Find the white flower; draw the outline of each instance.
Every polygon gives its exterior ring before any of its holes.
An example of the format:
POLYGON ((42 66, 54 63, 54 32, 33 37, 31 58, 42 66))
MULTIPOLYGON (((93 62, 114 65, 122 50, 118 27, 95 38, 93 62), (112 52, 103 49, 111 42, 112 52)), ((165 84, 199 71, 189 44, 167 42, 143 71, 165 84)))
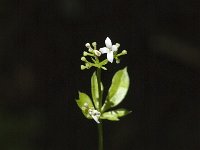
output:
POLYGON ((117 45, 112 45, 112 43, 109 37, 107 37, 105 41, 105 43, 106 47, 100 48, 100 50, 99 50, 102 54, 107 53, 107 57, 108 61, 112 63, 114 58, 113 53, 113 52, 117 51, 118 47, 117 45))
POLYGON ((94 120, 98 123, 100 123, 99 120, 100 114, 101 116, 100 112, 94 109, 89 109, 89 113, 94 120))

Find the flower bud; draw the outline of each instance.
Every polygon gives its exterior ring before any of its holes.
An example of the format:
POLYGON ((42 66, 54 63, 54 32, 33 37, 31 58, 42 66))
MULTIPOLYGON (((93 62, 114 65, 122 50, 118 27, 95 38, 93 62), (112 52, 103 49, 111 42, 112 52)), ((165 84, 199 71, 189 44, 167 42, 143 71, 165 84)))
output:
POLYGON ((87 68, 83 65, 81 65, 81 70, 83 70, 87 68))
POLYGON ((81 60, 85 62, 87 61, 85 57, 81 57, 81 60))
POLYGON ((96 48, 97 43, 95 42, 93 42, 92 45, 94 48, 95 50, 96 48))
POLYGON ((93 50, 94 49, 90 48, 88 50, 91 54, 93 50))
POLYGON ((122 52, 123 55, 127 54, 127 52, 128 51, 124 50, 122 52))
POLYGON ((83 56, 87 56, 88 54, 85 50, 83 53, 83 56))
POLYGON ((84 45, 88 48, 90 48, 91 47, 89 43, 87 43, 84 45))
POLYGON ((100 55, 101 57, 101 52, 97 50, 94 50, 94 54, 99 57, 100 55))
POLYGON ((118 49, 120 46, 120 44, 118 43, 114 44, 117 46, 118 49))

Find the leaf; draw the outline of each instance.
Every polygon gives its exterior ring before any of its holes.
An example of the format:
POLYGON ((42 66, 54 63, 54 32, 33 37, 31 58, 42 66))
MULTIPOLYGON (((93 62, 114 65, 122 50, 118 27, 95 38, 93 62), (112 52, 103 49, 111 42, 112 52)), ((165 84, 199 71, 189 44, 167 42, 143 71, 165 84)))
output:
MULTIPOLYGON (((94 104, 96 109, 99 109, 99 97, 100 99, 99 93, 98 84, 96 72, 94 72, 91 78, 91 91, 94 104)), ((101 82, 101 94, 103 91, 103 85, 101 82)))
POLYGON ((110 86, 107 97, 104 104, 102 108, 102 112, 106 111, 106 110, 116 106, 121 102, 122 102, 122 101, 126 95, 129 87, 129 76, 127 70, 127 68, 124 68, 124 69, 117 71, 113 77, 111 86, 110 86))
POLYGON ((94 108, 93 104, 90 98, 87 94, 80 92, 79 93, 79 99, 77 100, 76 101, 79 107, 82 111, 82 112, 86 118, 91 119, 93 118, 89 115, 87 107, 88 108, 94 108))
POLYGON ((106 112, 105 112, 101 115, 101 119, 105 119, 113 121, 119 121, 119 118, 125 116, 130 113, 132 112, 125 109, 121 108, 121 109, 114 110, 106 112))
POLYGON ((94 72, 91 78, 91 91, 94 104, 96 109, 99 108, 99 103, 98 99, 99 99, 98 84, 97 79, 96 72, 94 72))
POLYGON ((101 67, 103 70, 107 70, 107 68, 103 66, 101 67))
POLYGON ((108 60, 107 59, 103 60, 101 63, 100 61, 100 66, 103 66, 107 64, 108 62, 108 60))

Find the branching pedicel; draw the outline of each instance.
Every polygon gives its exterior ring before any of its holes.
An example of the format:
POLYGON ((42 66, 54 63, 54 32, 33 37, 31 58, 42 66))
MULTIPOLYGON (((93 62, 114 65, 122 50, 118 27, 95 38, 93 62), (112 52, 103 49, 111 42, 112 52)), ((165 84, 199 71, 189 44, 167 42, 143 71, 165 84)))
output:
POLYGON ((106 47, 100 48, 98 51, 96 42, 92 42, 92 46, 87 42, 85 46, 88 48, 88 52, 84 51, 81 59, 85 64, 81 66, 81 70, 88 69, 92 67, 96 67, 97 69, 93 74, 91 78, 91 90, 92 100, 86 93, 79 92, 79 97, 76 101, 79 107, 86 118, 90 119, 94 119, 98 125, 99 135, 99 150, 103 150, 103 137, 102 124, 102 120, 105 119, 112 121, 118 121, 122 117, 132 112, 122 108, 113 110, 111 109, 115 107, 122 102, 127 93, 129 86, 129 78, 127 68, 122 69, 116 72, 113 77, 112 82, 107 95, 105 101, 102 101, 104 88, 103 89, 103 84, 101 81, 101 70, 107 70, 106 66, 109 62, 113 64, 113 60, 116 60, 116 63, 120 63, 119 57, 128 53, 125 49, 121 53, 117 53, 120 46, 117 42, 114 46, 108 36, 105 41, 106 47), (102 60, 102 54, 107 54, 107 58, 102 60))

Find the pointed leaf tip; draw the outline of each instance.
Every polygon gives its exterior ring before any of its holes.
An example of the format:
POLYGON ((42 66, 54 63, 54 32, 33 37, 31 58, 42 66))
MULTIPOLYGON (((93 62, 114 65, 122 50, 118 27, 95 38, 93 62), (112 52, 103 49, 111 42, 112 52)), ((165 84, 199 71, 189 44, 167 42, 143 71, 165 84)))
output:
POLYGON ((104 112, 101 117, 101 119, 106 119, 112 121, 119 121, 119 118, 123 117, 131 113, 131 111, 129 111, 123 108, 119 109, 113 110, 112 111, 104 112))
POLYGON ((91 119, 91 117, 88 112, 88 109, 86 108, 94 108, 93 104, 89 96, 86 94, 79 91, 79 99, 76 99, 77 104, 82 111, 82 112, 86 118, 91 119))
POLYGON ((118 71, 117 71, 113 77, 111 85, 109 89, 107 97, 105 102, 102 108, 102 111, 106 111, 106 110, 116 106, 120 103, 121 103, 124 98, 126 95, 129 88, 129 83, 130 81, 129 76, 127 71, 127 67, 125 67, 125 68, 118 71))

